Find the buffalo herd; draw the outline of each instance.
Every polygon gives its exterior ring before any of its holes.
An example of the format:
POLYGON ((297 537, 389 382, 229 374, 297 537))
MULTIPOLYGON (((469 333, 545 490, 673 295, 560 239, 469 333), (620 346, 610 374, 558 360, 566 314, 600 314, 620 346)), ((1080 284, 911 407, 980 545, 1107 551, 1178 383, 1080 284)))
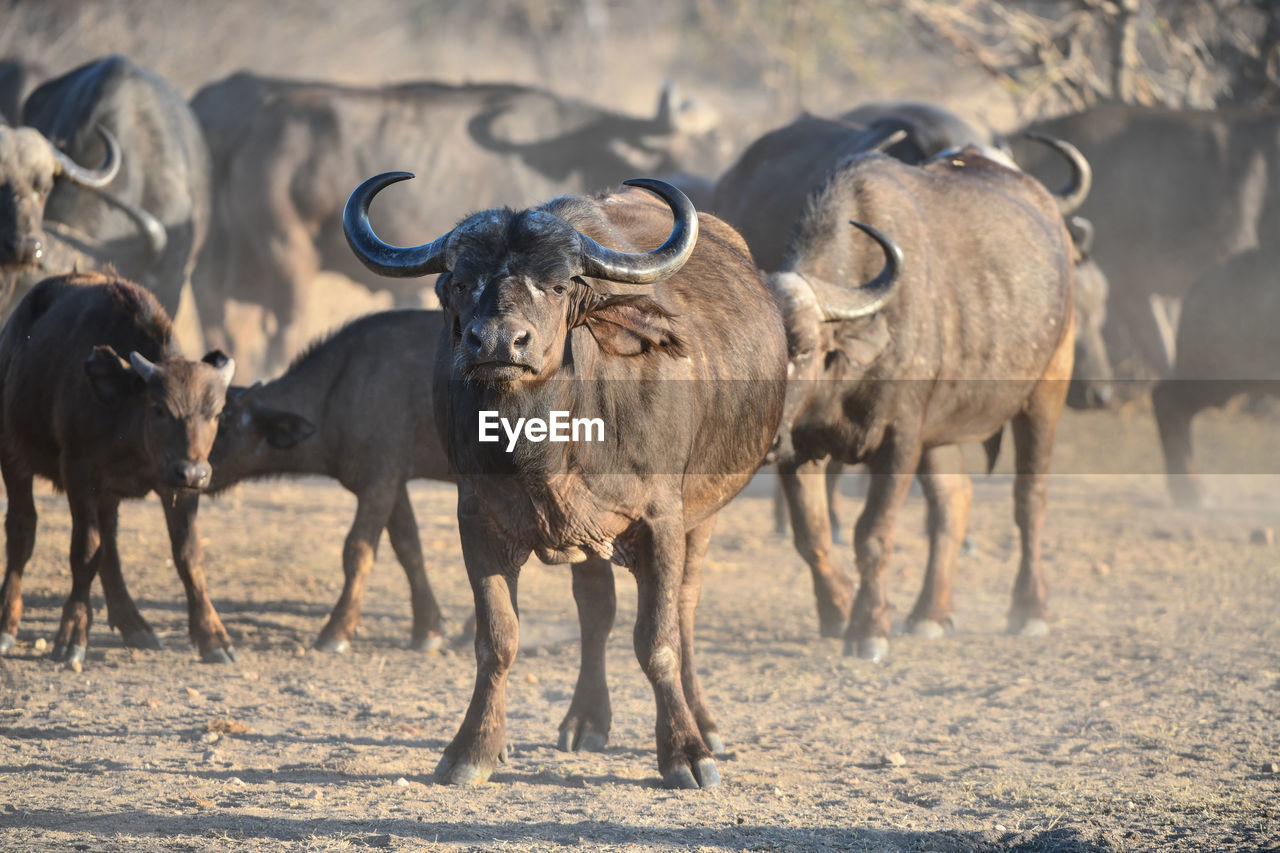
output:
POLYGON ((929 558, 906 630, 929 638, 947 634, 953 619, 952 586, 974 493, 958 446, 978 442, 994 467, 1006 430, 1012 434, 1020 557, 1008 618, 1009 633, 1033 637, 1049 630, 1041 547, 1052 446, 1063 406, 1104 407, 1117 400, 1110 352, 1124 353, 1131 375, 1154 379, 1154 413, 1175 503, 1198 504, 1189 426, 1194 413, 1242 393, 1273 393, 1280 313, 1276 250, 1262 239, 1280 225, 1280 114, 1103 106, 999 136, 931 103, 871 101, 830 119, 806 114, 761 136, 724 170, 708 111, 664 88, 653 115, 637 117, 523 85, 417 83, 361 88, 238 73, 203 87, 189 102, 162 77, 114 55, 60 75, 18 60, 0 62, 0 465, 7 494, 5 579, 0 594, 0 654, 18 644, 22 577, 36 538, 33 478, 49 480, 70 504, 72 581, 51 657, 81 667, 93 614, 89 590, 100 577, 109 621, 130 648, 160 645, 126 589, 116 516, 120 500, 158 493, 187 599, 190 635, 206 662, 235 662, 235 649, 207 593, 197 521, 200 496, 265 476, 316 474, 335 478, 358 499, 342 553, 345 586, 315 646, 339 654, 352 645, 376 548, 384 530, 407 577, 412 611, 411 649, 436 650, 445 640, 406 483, 419 477, 456 483, 458 529, 475 608, 476 687, 462 722, 435 770, 442 783, 481 783, 507 755, 506 682, 519 645, 516 584, 528 558, 570 566, 583 643, 579 679, 558 734, 561 750, 602 750, 612 724, 603 653, 616 613, 613 565, 629 568, 638 586, 635 654, 655 693, 657 765, 667 787, 712 788, 725 746, 701 689, 694 653, 695 613, 716 516, 766 463, 776 465, 798 553, 811 570, 821 634, 844 639, 846 653, 879 662, 888 654, 891 622, 886 579, 898 511, 914 479, 926 497, 929 558), (322 268, 395 295, 402 308, 364 316, 307 345, 300 329, 322 268), (852 530, 856 583, 834 558, 832 484, 840 466, 862 463, 871 474, 865 504, 852 530), (193 362, 180 351, 171 319, 188 287, 209 353, 193 362), (261 305, 275 326, 233 328, 228 299, 261 305), (242 355, 253 334, 270 340, 261 365, 242 355))

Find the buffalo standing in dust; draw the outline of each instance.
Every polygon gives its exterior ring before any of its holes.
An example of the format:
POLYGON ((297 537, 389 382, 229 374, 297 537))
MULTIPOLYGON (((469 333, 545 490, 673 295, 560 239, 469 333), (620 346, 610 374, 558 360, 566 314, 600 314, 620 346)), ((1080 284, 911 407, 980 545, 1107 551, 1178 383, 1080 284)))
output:
POLYGON ((21 577, 34 545, 37 518, 32 495, 33 477, 45 477, 67 494, 72 520, 70 559, 73 582, 53 648, 54 660, 83 661, 92 617, 89 596, 95 574, 102 579, 110 624, 119 630, 127 646, 158 649, 158 640, 130 598, 121 571, 117 534, 119 502, 156 492, 160 495, 170 536, 174 563, 187 592, 190 634, 207 661, 235 660, 231 643, 206 593, 196 515, 199 491, 210 484, 208 456, 235 364, 216 350, 197 363, 184 359, 175 347, 170 320, 151 292, 121 279, 90 273, 46 279, 23 299, 0 334, 0 464, 9 500, 5 523, 7 564, 0 606, 0 652, 13 647, 22 612, 21 577))
POLYGON ((1050 452, 1072 365, 1072 250, 1057 200, 1031 177, 970 149, 913 167, 879 154, 856 158, 834 172, 813 199, 799 224, 780 272, 770 277, 786 316, 790 351, 790 381, 777 452, 799 550, 812 568, 823 632, 832 635, 847 617, 846 652, 878 661, 887 654, 891 624, 884 578, 896 514, 915 473, 929 501, 930 555, 923 588, 908 621, 919 634, 939 635, 952 616, 952 574, 965 531, 972 491, 956 444, 986 439, 992 460, 1005 424, 1012 421, 1017 453, 1015 516, 1022 538, 1022 556, 1009 619, 1010 630, 1030 635, 1046 631, 1047 600, 1039 552, 1050 452), (797 476, 801 468, 825 457, 868 464, 872 475, 866 504, 853 532, 860 585, 854 598, 847 578, 827 560, 830 542, 820 478, 797 476), (890 257, 879 276, 880 254, 867 252, 851 221, 867 223, 890 257), (900 251, 874 229, 895 236, 900 251))
POLYGON ((413 616, 412 649, 434 649, 442 645, 441 614, 427 579, 417 524, 405 484, 411 478, 453 481, 434 423, 431 392, 432 366, 443 321, 439 311, 404 310, 372 314, 350 323, 330 337, 311 346, 281 377, 246 388, 231 388, 211 457, 214 471, 210 492, 217 492, 245 479, 286 474, 317 474, 335 478, 358 497, 357 511, 343 549, 344 589, 315 645, 323 651, 345 652, 359 623, 365 583, 384 528, 409 581, 413 616))
POLYGON ((1186 295, 1177 334, 1177 356, 1171 377, 1159 383, 1153 391, 1153 403, 1163 451, 1170 494, 1177 506, 1192 508, 1203 504, 1203 490, 1192 459, 1191 420, 1200 410, 1223 405, 1240 393, 1280 395, 1280 252, 1274 245, 1243 252, 1212 268, 1186 295))
POLYGON ((435 364, 435 411, 448 457, 459 479, 459 534, 476 605, 477 684, 465 720, 436 768, 439 780, 469 784, 486 779, 506 751, 505 682, 517 651, 516 581, 531 552, 547 563, 574 562, 574 589, 583 629, 583 669, 561 732, 561 746, 602 745, 611 722, 604 672, 604 644, 615 613, 611 560, 632 570, 639 586, 634 648, 657 698, 657 760, 666 786, 707 787, 720 783, 713 755, 723 744, 704 703, 694 660, 694 615, 701 588, 701 567, 717 512, 747 484, 769 447, 782 409, 786 363, 785 338, 779 311, 737 232, 710 216, 700 216, 672 186, 648 178, 631 182, 661 195, 667 206, 634 189, 591 198, 560 198, 534 210, 478 212, 429 245, 395 248, 375 237, 366 215, 371 196, 406 173, 375 176, 357 189, 348 202, 344 226, 357 256, 378 273, 403 276, 442 273, 436 285, 448 324, 435 364), (605 422, 604 442, 522 442, 512 451, 477 440, 482 410, 511 420, 562 411, 605 422))

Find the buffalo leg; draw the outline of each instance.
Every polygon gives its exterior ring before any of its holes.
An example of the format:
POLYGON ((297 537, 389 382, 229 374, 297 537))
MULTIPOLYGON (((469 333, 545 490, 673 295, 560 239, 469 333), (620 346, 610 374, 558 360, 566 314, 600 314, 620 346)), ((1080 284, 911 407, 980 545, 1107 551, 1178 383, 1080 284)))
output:
MULTIPOLYGON (((839 478, 843 471, 844 463, 832 458, 827 464, 824 472, 829 524, 831 539, 834 544, 843 544, 842 526, 840 518, 839 505, 841 498, 839 490, 839 478)), ((789 520, 789 510, 785 490, 780 479, 773 497, 775 535, 784 539, 788 532, 789 520)))
POLYGON ((1153 391, 1153 406, 1159 432, 1166 469, 1167 485, 1175 505, 1186 508, 1199 508, 1203 501, 1202 485, 1194 467, 1191 438, 1191 421, 1201 409, 1225 404, 1239 389, 1232 383, 1207 380, 1173 380, 1160 382, 1153 391))
POLYGON ((636 563, 635 574, 638 593, 638 608, 634 636, 634 646, 637 657, 654 690, 657 709, 657 742, 658 762, 664 785, 670 788, 712 787, 719 784, 719 774, 710 750, 704 741, 686 697, 683 679, 681 623, 681 604, 688 598, 682 587, 686 560, 685 533, 679 524, 655 522, 650 529, 650 538, 636 563))
POLYGON ((96 567, 97 575, 102 584, 106 602, 109 625, 120 632, 124 644, 128 647, 157 650, 162 647, 152 628, 142 616, 127 588, 122 572, 116 535, 119 501, 104 501, 98 510, 101 541, 96 567))
MULTIPOLYGON (((99 508, 89 495, 93 492, 85 483, 67 482, 67 493, 72 523, 69 560, 72 576, 72 590, 64 606, 60 624, 50 656, 54 660, 73 664, 84 660, 92 617, 90 595, 101 552, 99 541, 99 508)), ((114 530, 111 534, 114 543, 114 530)))
POLYGON ((892 549, 894 524, 897 513, 908 492, 921 452, 917 443, 904 444, 900 439, 887 443, 869 462, 871 477, 866 503, 854 529, 854 544, 859 584, 845 636, 845 653, 874 661, 881 661, 888 654, 891 617, 884 581, 884 569, 892 549))
POLYGON ((339 599, 314 644, 316 649, 336 653, 347 652, 360 620, 363 598, 367 577, 374 563, 380 538, 388 522, 397 498, 395 484, 384 479, 358 492, 356 514, 344 543, 343 555, 344 586, 339 599))
POLYGON ((837 545, 846 544, 842 533, 843 527, 840 516, 840 505, 843 499, 839 489, 839 481, 844 469, 844 462, 838 459, 832 458, 828 462, 825 468, 825 492, 827 501, 829 525, 833 543, 837 545))
POLYGON ((713 516, 689 532, 686 537, 684 574, 681 583, 679 604, 681 651, 681 677, 685 696, 704 741, 713 753, 725 752, 723 740, 706 706, 696 668, 694 646, 696 609, 700 598, 702 565, 717 518, 713 516))
POLYGON ((6 488, 8 503, 5 521, 6 539, 6 572, 0 595, 0 654, 7 653, 14 645, 23 610, 21 586, 23 573, 33 551, 37 526, 37 514, 33 498, 33 476, 8 450, 0 449, 0 468, 6 488))
POLYGON ((953 609, 952 592, 957 559, 964 539, 973 492, 972 484, 965 470, 963 458, 957 445, 947 445, 928 449, 923 454, 917 473, 927 504, 930 550, 922 589, 908 620, 912 633, 926 637, 940 637, 951 624, 953 609))
POLYGON ((601 751, 607 743, 611 727, 611 707, 606 676, 606 644, 616 616, 616 594, 613 570, 609 561, 596 557, 571 565, 573 593, 577 607, 581 640, 581 659, 578 679, 568 712, 560 725, 557 747, 561 750, 601 751))
POLYGON ((817 604, 821 635, 825 637, 839 637, 849 615, 853 597, 853 584, 849 577, 834 564, 823 468, 825 459, 795 465, 789 462, 779 462, 779 473, 791 515, 795 548, 810 568, 817 604))
POLYGON ((418 527, 406 486, 402 483, 391 511, 387 529, 392 548, 404 571, 410 587, 413 627, 410 647, 416 651, 438 650, 443 644, 441 611, 432 591, 425 568, 418 527))
POLYGON ((1020 533, 1021 555, 1008 622, 1008 632, 1036 637, 1047 632, 1047 588, 1041 565, 1041 534, 1047 506, 1047 480, 1056 426, 1064 404, 1072 370, 1074 351, 1072 330, 1069 322, 1062 342, 1052 358, 1044 376, 1036 385, 1021 412, 1012 419, 1012 426, 1016 455, 1016 471, 1014 487, 1015 519, 1020 533))
POLYGON ((160 491, 170 540, 173 560, 187 597, 190 636, 200 651, 203 661, 213 663, 237 662, 237 656, 227 633, 207 594, 197 520, 199 497, 196 493, 160 491))
POLYGON ((499 533, 464 509, 469 502, 459 489, 459 525, 463 554, 474 598, 476 618, 475 647, 477 670, 473 694, 464 720, 435 769, 436 780, 449 784, 478 784, 487 780, 498 762, 505 759, 506 731, 505 691, 508 675, 517 655, 519 640, 517 601, 517 582, 520 567, 503 547, 499 533))

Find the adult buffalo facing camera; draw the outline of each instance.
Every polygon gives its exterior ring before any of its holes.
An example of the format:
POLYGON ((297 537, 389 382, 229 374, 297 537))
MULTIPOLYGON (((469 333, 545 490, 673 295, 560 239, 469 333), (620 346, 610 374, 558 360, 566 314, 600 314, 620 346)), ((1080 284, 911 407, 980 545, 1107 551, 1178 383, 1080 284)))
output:
POLYGON ((704 703, 694 663, 694 614, 701 587, 700 569, 718 510, 745 486, 766 453, 781 415, 786 375, 785 336, 777 307, 737 233, 714 217, 700 216, 672 186, 648 178, 627 182, 656 192, 666 203, 627 189, 592 198, 560 198, 533 210, 489 210, 474 214, 441 238, 416 248, 389 247, 373 234, 366 215, 371 196, 407 173, 373 177, 354 192, 346 208, 344 228, 358 257, 378 273, 403 276, 443 273, 436 286, 451 334, 442 337, 434 384, 436 418, 459 484, 458 514, 464 558, 475 597, 477 681, 467 716, 436 769, 439 780, 454 783, 482 782, 505 753, 505 682, 519 645, 515 597, 519 569, 533 552, 547 563, 575 562, 574 587, 583 629, 583 670, 561 733, 561 744, 602 743, 610 722, 602 652, 615 609, 609 560, 632 569, 639 589, 634 649, 657 697, 657 760, 666 786, 707 788, 720 782, 712 752, 722 743, 704 703), (521 442, 508 454, 503 444, 478 441, 481 411, 512 420, 563 411, 604 421, 603 442, 521 442))
POLYGON ((1046 630, 1046 591, 1039 554, 1050 452, 1072 365, 1072 248, 1056 198, 1032 178, 970 149, 914 166, 878 154, 855 158, 836 170, 810 201, 779 272, 771 278, 787 319, 791 377, 777 451, 799 549, 813 572, 824 633, 832 634, 846 617, 845 652, 876 660, 886 655, 891 624, 883 571, 892 548, 894 519, 915 473, 929 501, 930 554, 923 589, 907 620, 917 632, 936 636, 950 620, 952 575, 965 530, 972 491, 956 444, 986 439, 992 459, 1005 423, 1012 421, 1017 454, 1015 516, 1022 538, 1022 557, 1009 618, 1009 630, 1031 635, 1046 630), (825 560, 830 544, 821 478, 797 476, 800 468, 828 456, 848 463, 867 462, 872 476, 866 504, 853 532, 860 583, 855 598, 845 575, 825 560), (868 223, 890 260, 883 272, 883 256, 850 222, 868 223))
POLYGON ((70 559, 73 582, 53 648, 54 660, 83 661, 92 615, 88 597, 95 574, 101 577, 110 621, 130 647, 158 648, 158 640, 131 600, 123 579, 117 540, 119 501, 159 493, 172 543, 173 560, 187 592, 190 634, 206 660, 234 660, 230 641, 205 591, 200 543, 195 521, 199 491, 209 486, 212 472, 208 459, 234 363, 216 350, 197 363, 183 358, 174 344, 171 322, 154 296, 144 288, 115 277, 86 273, 48 279, 35 286, 21 302, 0 334, 0 465, 9 500, 5 522, 7 566, 0 602, 0 652, 12 647, 22 612, 21 577, 34 545, 37 518, 32 493, 34 476, 46 478, 67 495, 72 521, 70 559))

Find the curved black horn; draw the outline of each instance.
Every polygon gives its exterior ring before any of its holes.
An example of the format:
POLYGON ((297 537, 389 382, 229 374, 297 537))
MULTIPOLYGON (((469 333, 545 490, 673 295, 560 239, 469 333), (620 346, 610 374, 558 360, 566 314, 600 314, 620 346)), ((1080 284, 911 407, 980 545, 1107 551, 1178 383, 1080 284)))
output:
POLYGON ((369 178, 353 191, 345 206, 343 216, 343 229, 349 245, 358 259, 373 272, 388 277, 412 277, 423 276, 448 271, 443 252, 452 231, 429 243, 413 247, 393 246, 382 241, 373 231, 368 218, 369 205, 375 195, 390 184, 413 178, 414 174, 407 172, 387 172, 369 178))
POLYGON ((896 242, 874 227, 851 219, 850 224, 860 229, 876 240, 884 252, 886 260, 885 266, 875 278, 852 291, 833 292, 834 288, 822 287, 820 292, 810 280, 810 287, 814 289, 825 320, 829 322, 861 318, 879 311, 895 295, 899 281, 899 274, 903 259, 903 252, 896 242))
POLYGON ((1092 177, 1091 167, 1087 160, 1075 146, 1063 140, 1043 134, 1028 131, 1022 134, 1026 137, 1043 143, 1054 149, 1066 159, 1072 172, 1071 178, 1058 190, 1053 192, 1063 217, 1077 210, 1087 197, 1091 187, 1092 177))
POLYGON ((583 265, 579 274, 621 283, 642 284, 660 281, 673 275, 685 264, 692 252, 697 240, 699 229, 697 213, 692 203, 679 189, 661 180, 649 178, 639 178, 623 181, 625 185, 634 186, 649 190, 663 199, 671 207, 674 217, 673 228, 669 237, 659 248, 647 253, 628 253, 609 249, 579 232, 580 251, 583 265))
POLYGON ((106 192, 100 192, 96 194, 110 205, 115 207, 125 213, 146 236, 149 250, 152 259, 158 257, 163 251, 167 244, 167 231, 164 225, 154 215, 143 209, 106 192))
POLYGON ((114 136, 102 125, 97 125, 96 129, 106 145, 107 152, 104 161, 97 169, 90 169, 80 165, 50 142, 50 148, 59 165, 61 174, 76 184, 93 189, 103 189, 117 176, 122 160, 122 154, 118 143, 114 136))
POLYGON ((1068 231, 1080 257, 1087 257, 1091 254, 1094 236, 1094 226, 1089 219, 1076 215, 1067 218, 1068 231))

